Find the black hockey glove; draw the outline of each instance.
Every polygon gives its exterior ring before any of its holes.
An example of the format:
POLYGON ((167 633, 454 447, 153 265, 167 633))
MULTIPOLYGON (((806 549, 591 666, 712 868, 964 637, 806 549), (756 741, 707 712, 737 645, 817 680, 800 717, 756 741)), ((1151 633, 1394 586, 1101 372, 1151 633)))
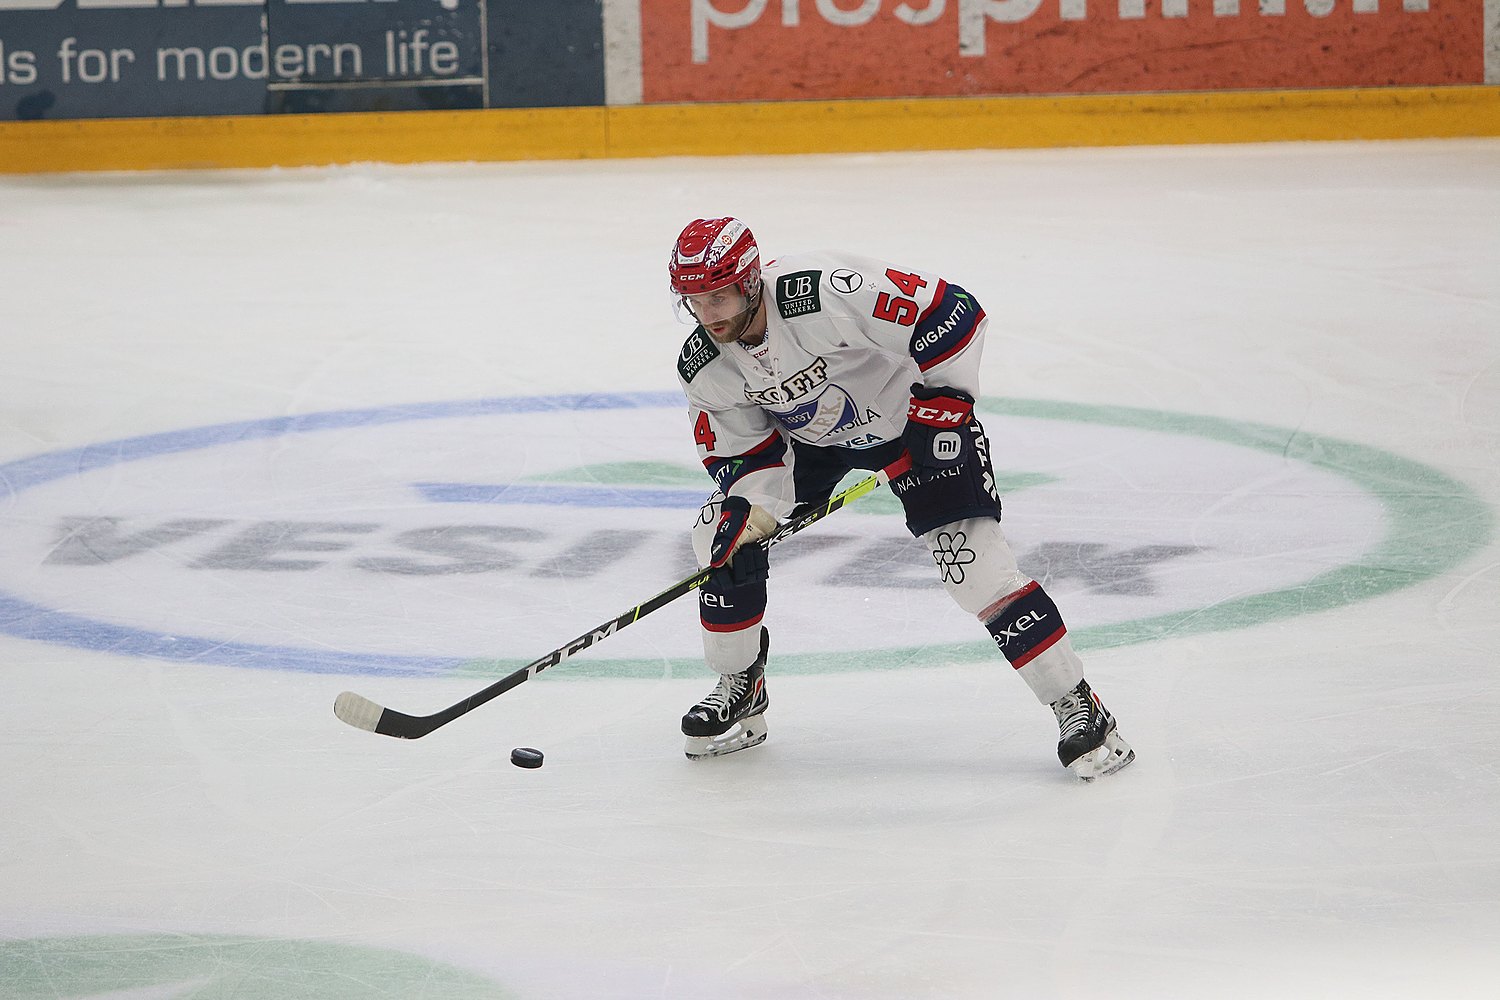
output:
POLYGON ((913 472, 923 480, 961 464, 965 456, 964 439, 958 431, 972 420, 974 400, 967 392, 947 387, 929 387, 915 382, 911 387, 912 396, 902 437, 911 459, 913 472))
POLYGON ((742 547, 728 564, 710 569, 709 583, 718 590, 728 590, 766 581, 769 577, 769 551, 763 543, 755 542, 742 547))
POLYGON ((710 566, 714 571, 714 582, 720 586, 735 587, 766 580, 769 575, 768 549, 759 541, 775 531, 776 521, 767 511, 752 504, 743 497, 730 495, 721 504, 721 514, 711 543, 710 566))

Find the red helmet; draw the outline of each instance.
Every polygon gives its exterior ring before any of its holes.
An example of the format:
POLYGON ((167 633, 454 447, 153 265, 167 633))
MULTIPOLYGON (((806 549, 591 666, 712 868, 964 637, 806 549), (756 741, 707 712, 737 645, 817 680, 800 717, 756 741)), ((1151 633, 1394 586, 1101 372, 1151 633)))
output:
POLYGON ((738 287, 750 303, 759 298, 761 274, 758 246, 750 229, 737 219, 727 217, 707 220, 699 219, 689 224, 677 238, 669 263, 671 289, 676 297, 707 292, 730 286, 738 287))

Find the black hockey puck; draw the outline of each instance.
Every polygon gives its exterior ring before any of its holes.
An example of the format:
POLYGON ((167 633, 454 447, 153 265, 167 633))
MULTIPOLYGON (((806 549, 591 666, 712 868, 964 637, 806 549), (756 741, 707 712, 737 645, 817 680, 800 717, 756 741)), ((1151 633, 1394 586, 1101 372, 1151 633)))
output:
POLYGON ((540 768, 544 762, 544 755, 540 750, 526 747, 519 747, 512 750, 510 760, 516 766, 531 769, 540 768))

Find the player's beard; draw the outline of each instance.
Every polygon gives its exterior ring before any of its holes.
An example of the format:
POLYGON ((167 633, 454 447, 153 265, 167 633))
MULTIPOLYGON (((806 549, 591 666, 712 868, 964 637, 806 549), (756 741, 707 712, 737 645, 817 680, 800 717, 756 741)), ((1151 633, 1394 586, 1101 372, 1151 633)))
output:
POLYGON ((712 326, 705 325, 705 329, 711 339, 720 344, 729 344, 738 340, 746 333, 758 312, 763 299, 757 298, 756 302, 732 317, 722 322, 727 324, 722 332, 716 332, 712 326))

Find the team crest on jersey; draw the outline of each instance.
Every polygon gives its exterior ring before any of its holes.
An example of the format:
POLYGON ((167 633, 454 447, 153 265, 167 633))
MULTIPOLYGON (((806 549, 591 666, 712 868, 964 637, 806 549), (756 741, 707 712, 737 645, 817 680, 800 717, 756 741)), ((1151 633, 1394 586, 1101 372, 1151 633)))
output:
POLYGON ((835 384, 830 384, 815 399, 787 410, 768 410, 789 431, 806 441, 815 441, 861 423, 858 409, 847 393, 835 384))
POLYGON ((687 339, 680 353, 678 363, 678 371, 685 382, 689 382, 720 353, 718 348, 699 326, 687 339))
POLYGON ((769 409, 781 404, 786 404, 798 398, 809 394, 827 381, 827 359, 819 357, 806 367, 778 384, 759 390, 746 388, 745 393, 746 399, 755 404, 769 409))
POLYGON ((782 318, 788 319, 821 311, 820 293, 819 289, 821 272, 817 270, 811 270, 782 275, 777 280, 777 304, 782 318))

